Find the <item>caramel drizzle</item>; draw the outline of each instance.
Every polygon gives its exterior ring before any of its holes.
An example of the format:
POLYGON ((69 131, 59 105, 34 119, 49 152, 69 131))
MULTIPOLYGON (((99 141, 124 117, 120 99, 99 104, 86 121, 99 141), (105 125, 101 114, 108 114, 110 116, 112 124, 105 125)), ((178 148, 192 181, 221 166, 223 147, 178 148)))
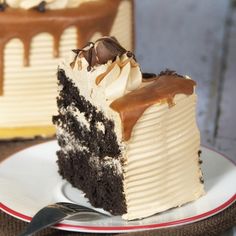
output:
POLYGON ((110 107, 114 110, 118 112, 121 118, 123 130, 123 140, 127 141, 130 139, 133 127, 144 112, 148 108, 152 105, 158 103, 168 103, 169 107, 174 105, 174 98, 176 94, 182 94, 189 95, 193 94, 196 83, 192 80, 188 79, 175 75, 164 75, 156 77, 156 80, 146 86, 131 92, 127 94, 122 97, 117 99, 111 103, 110 107))
POLYGON ((81 4, 78 8, 48 11, 44 13, 41 13, 33 9, 27 11, 19 9, 18 10, 7 8, 4 12, 0 12, 0 96, 3 95, 4 57, 3 55, 5 46, 8 41, 14 38, 18 38, 22 41, 24 50, 24 59, 23 66, 30 66, 30 49, 32 38, 38 34, 44 32, 48 33, 53 36, 54 46, 53 51, 54 57, 59 57, 60 38, 66 28, 73 26, 75 26, 77 30, 77 47, 82 48, 89 40, 95 32, 99 32, 103 35, 109 35, 110 32, 117 13, 118 7, 121 0, 101 0, 99 1, 89 2, 81 4))
POLYGON ((120 61, 115 61, 109 66, 105 72, 101 74, 97 77, 95 82, 97 86, 103 79, 104 79, 106 75, 107 75, 112 71, 115 66, 116 65, 117 65, 121 68, 122 68, 129 63, 131 64, 131 67, 137 67, 138 65, 138 63, 132 58, 127 58, 126 60, 122 62, 120 61))

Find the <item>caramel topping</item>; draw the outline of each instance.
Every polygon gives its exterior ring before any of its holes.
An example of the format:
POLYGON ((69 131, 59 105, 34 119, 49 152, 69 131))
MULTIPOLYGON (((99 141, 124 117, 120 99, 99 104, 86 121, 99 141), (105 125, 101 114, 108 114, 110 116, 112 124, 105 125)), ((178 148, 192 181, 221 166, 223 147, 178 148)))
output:
POLYGON ((0 95, 3 95, 3 70, 4 66, 3 62, 4 60, 3 56, 5 44, 10 40, 14 38, 18 38, 23 42, 24 48, 24 66, 29 66, 30 64, 29 60, 31 40, 35 36, 40 33, 45 32, 53 36, 54 42, 54 56, 59 57, 59 45, 61 36, 65 29, 71 26, 75 26, 77 29, 77 47, 82 48, 89 40, 95 32, 99 32, 103 35, 109 35, 121 0, 101 0, 99 1, 94 1, 83 3, 77 8, 71 8, 60 10, 52 10, 41 13, 34 9, 28 10, 6 8, 4 12, 0 12, 0 23, 1 27, 0 32, 0 95))
POLYGON ((95 82, 97 86, 100 82, 101 82, 108 73, 110 73, 117 63, 116 61, 114 62, 109 66, 105 72, 101 74, 97 77, 95 82))
POLYGON ((131 67, 135 67, 138 66, 138 63, 133 60, 135 59, 131 58, 129 58, 124 61, 123 62, 115 61, 109 66, 105 72, 99 75, 96 79, 96 85, 97 85, 104 79, 106 75, 110 73, 115 66, 116 65, 117 65, 121 68, 123 68, 126 64, 130 62, 131 63, 131 67))
POLYGON ((111 103, 110 107, 119 113, 122 122, 123 128, 123 140, 127 141, 130 139, 133 127, 144 112, 148 108, 153 104, 166 102, 170 106, 174 106, 174 98, 176 94, 182 94, 189 95, 193 94, 196 83, 192 80, 183 78, 183 77, 176 74, 172 74, 168 75, 164 74, 164 75, 159 76, 152 82, 141 88, 131 92, 127 94, 122 97, 117 99, 111 103))

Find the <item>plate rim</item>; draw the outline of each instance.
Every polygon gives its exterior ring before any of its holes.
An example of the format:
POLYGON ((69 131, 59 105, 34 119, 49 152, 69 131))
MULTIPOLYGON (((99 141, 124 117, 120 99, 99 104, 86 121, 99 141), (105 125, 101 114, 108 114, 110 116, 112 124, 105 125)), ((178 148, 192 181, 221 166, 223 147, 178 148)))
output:
MULTIPOLYGON (((178 226, 196 222, 207 218, 217 214, 221 212, 231 205, 236 201, 236 193, 226 201, 217 207, 211 210, 191 217, 183 218, 178 220, 160 223, 152 224, 139 225, 123 226, 90 226, 76 225, 68 223, 62 223, 56 224, 53 228, 70 231, 81 232, 85 232, 108 233, 116 233, 127 232, 147 230, 164 228, 178 226)), ((0 203, 0 210, 20 220, 27 222, 31 221, 32 217, 26 215, 12 209, 1 202, 0 203)), ((236 166, 236 162, 224 154, 219 151, 205 145, 200 146, 203 147, 220 155, 224 158, 231 162, 232 164, 236 166)), ((33 145, 27 148, 21 150, 10 155, 9 157, 14 155, 17 153, 36 146, 52 142, 56 142, 54 140, 46 142, 39 144, 33 145)))
MULTIPOLYGON (((72 231, 76 230, 79 232, 97 232, 101 233, 112 232, 112 233, 119 232, 124 232, 142 230, 147 230, 164 228, 168 227, 184 225, 189 223, 193 223, 197 221, 202 220, 219 213, 224 210, 231 205, 236 201, 236 195, 235 193, 232 197, 225 202, 219 206, 211 210, 195 216, 181 219, 179 220, 161 223, 143 225, 125 226, 83 226, 64 223, 60 223, 54 226, 56 227, 53 228, 64 230, 72 231)), ((23 214, 12 209, 1 203, 0 204, 0 209, 4 212, 18 219, 22 220, 26 222, 30 222, 32 218, 32 217, 23 214)))

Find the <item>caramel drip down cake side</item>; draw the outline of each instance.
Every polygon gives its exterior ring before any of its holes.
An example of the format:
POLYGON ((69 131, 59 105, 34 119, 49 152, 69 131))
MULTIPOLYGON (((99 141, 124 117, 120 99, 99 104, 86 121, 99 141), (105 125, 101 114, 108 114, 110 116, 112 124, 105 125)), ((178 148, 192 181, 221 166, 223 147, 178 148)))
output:
POLYGON ((83 46, 88 41, 94 40, 102 35, 115 34, 125 42, 129 48, 131 45, 131 39, 129 33, 126 35, 120 32, 120 28, 124 27, 125 16, 128 20, 132 12, 132 8, 128 8, 129 1, 121 1, 117 0, 112 2, 103 0, 97 3, 102 10, 99 15, 95 16, 88 12, 91 7, 89 4, 85 4, 81 11, 85 8, 89 10, 84 11, 84 15, 91 14, 84 26, 95 22, 94 18, 98 18, 97 23, 90 26, 85 30, 81 28, 83 14, 77 14, 75 9, 67 10, 69 9, 40 13, 35 10, 29 10, 27 18, 24 11, 19 9, 12 9, 8 8, 0 14, 0 25, 8 25, 6 33, 2 27, 0 31, 1 39, 0 67, 2 75, 0 77, 0 110, 2 115, 0 117, 0 138, 26 137, 32 137, 36 135, 48 136, 54 134, 55 130, 52 125, 51 118, 56 109, 56 100, 55 100, 57 88, 55 70, 58 64, 58 56, 66 58, 69 51, 79 46, 83 46), (58 18, 56 25, 49 26, 51 20, 49 19, 54 16, 58 18), (73 14, 80 15, 76 24, 71 22, 76 22, 73 18, 73 14), (126 14, 119 11, 127 7, 126 14), (110 2, 106 8, 103 7, 106 2, 110 2), (102 26, 105 19, 107 27, 102 26), (44 25, 40 19, 45 21, 44 25), (29 18, 34 19, 34 21, 27 19, 29 18), (61 22, 61 17, 63 20, 63 25, 61 22))

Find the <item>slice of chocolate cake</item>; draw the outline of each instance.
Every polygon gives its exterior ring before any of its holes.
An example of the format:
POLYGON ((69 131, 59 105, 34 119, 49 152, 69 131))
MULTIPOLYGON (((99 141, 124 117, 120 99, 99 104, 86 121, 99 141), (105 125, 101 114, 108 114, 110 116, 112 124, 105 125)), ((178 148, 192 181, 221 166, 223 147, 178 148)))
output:
POLYGON ((102 208, 116 215, 121 215, 125 219, 129 220, 146 217, 165 210, 185 204, 200 197, 204 192, 198 154, 200 146, 200 136, 195 117, 196 97, 194 90, 195 82, 188 77, 181 76, 171 71, 162 72, 158 76, 151 74, 142 74, 133 54, 122 47, 115 38, 103 37, 94 43, 90 42, 83 49, 73 50, 73 60, 61 62, 58 71, 59 95, 57 100, 58 106, 58 115, 53 118, 57 128, 57 136, 60 149, 57 154, 60 174, 74 186, 82 190, 93 206, 102 208))

